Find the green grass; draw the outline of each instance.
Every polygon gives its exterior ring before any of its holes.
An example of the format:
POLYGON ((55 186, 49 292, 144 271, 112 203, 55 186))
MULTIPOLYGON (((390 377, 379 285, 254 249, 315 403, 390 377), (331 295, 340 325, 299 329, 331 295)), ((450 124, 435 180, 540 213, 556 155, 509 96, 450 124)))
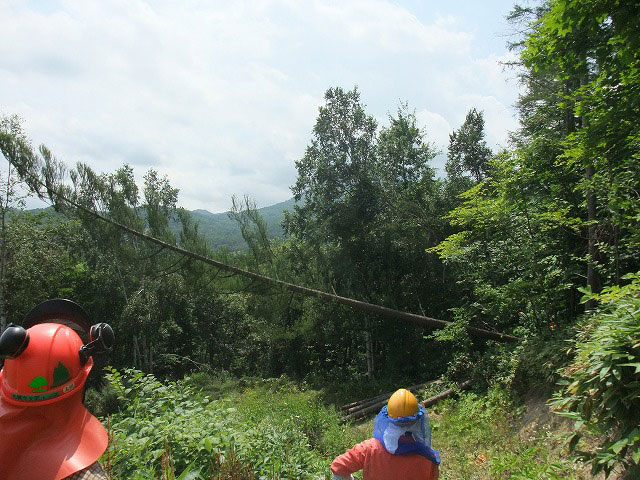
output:
POLYGON ((108 418, 112 439, 105 461, 114 478, 129 479, 158 478, 169 469, 182 472, 190 468, 192 472, 201 471, 200 475, 192 478, 212 478, 229 457, 248 467, 260 479, 283 479, 330 478, 329 466, 333 457, 366 437, 359 430, 339 425, 339 415, 335 408, 322 404, 319 392, 302 389, 286 378, 267 380, 250 379, 245 387, 228 392, 228 378, 212 389, 222 393, 218 399, 197 390, 204 380, 200 377, 177 382, 160 382, 152 376, 129 370, 121 373, 114 370, 108 376, 109 383, 119 398, 119 410, 108 418))

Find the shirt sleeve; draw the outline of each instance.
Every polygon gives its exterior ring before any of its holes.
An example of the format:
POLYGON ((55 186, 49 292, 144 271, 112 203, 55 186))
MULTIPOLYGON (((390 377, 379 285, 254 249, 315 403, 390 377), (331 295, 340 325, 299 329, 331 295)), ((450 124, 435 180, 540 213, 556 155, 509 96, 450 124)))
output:
POLYGON ((99 463, 97 461, 87 468, 76 473, 70 476, 65 478, 65 480, 107 480, 109 478, 99 463))
POLYGON ((351 474, 360 470, 364 467, 367 451, 365 444, 367 442, 363 442, 358 444, 343 454, 334 459, 331 465, 331 469, 334 474, 345 477, 349 477, 351 474))

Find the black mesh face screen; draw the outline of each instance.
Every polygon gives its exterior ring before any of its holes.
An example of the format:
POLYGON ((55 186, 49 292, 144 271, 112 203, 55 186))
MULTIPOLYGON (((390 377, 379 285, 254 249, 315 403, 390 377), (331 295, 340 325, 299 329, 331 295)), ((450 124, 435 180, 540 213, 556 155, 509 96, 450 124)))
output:
POLYGON ((84 343, 89 342, 89 330, 91 323, 88 315, 82 307, 73 301, 66 299, 54 299, 44 301, 32 309, 24 318, 22 324, 25 329, 41 323, 57 323, 67 326, 76 332, 80 337, 84 343))

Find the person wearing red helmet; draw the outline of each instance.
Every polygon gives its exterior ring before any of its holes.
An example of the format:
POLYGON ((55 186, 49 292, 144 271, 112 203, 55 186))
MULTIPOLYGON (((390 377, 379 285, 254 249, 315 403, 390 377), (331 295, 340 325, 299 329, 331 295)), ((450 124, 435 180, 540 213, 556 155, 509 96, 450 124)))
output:
POLYGON ((22 480, 103 479, 108 478, 97 461, 107 447, 108 435, 101 423, 84 407, 83 396, 85 383, 94 363, 92 356, 97 353, 109 351, 114 341, 113 330, 103 323, 89 327, 88 316, 78 305, 68 300, 57 299, 44 302, 32 310, 23 321, 23 326, 9 325, 0 336, 0 359, 4 359, 4 364, 0 370, 0 479, 22 480))
POLYGON ((345 453, 335 458, 331 465, 333 480, 350 480, 354 472, 363 470, 363 480, 385 480, 392 479, 415 480, 438 480, 440 457, 438 451, 431 449, 431 430, 426 412, 411 392, 405 389, 399 389, 391 396, 374 421, 373 437, 356 445, 345 453))

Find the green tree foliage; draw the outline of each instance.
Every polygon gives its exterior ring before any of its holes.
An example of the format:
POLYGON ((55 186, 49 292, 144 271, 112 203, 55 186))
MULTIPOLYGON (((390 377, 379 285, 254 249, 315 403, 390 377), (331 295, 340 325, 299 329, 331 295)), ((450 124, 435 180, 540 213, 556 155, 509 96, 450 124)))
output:
MULTIPOLYGON (((12 211, 24 207, 24 199, 19 193, 20 182, 11 164, 8 164, 6 174, 0 178, 0 330, 6 326, 7 312, 5 300, 6 292, 6 274, 10 251, 8 243, 8 234, 7 227, 12 211)), ((17 137, 24 138, 25 136, 21 126, 21 119, 15 115, 10 117, 4 117, 0 118, 0 132, 8 134, 17 137)))
POLYGON ((73 297, 80 303, 91 302, 91 298, 95 293, 94 275, 89 270, 89 265, 83 253, 90 249, 91 242, 79 221, 71 221, 46 213, 35 215, 28 213, 15 213, 7 227, 8 260, 6 275, 6 290, 5 299, 10 321, 19 323, 24 315, 33 307, 45 299, 60 297, 73 297))
POLYGON ((8 263, 5 278, 7 293, 4 298, 12 321, 18 322, 29 309, 46 298, 63 297, 75 299, 100 321, 106 321, 114 327, 118 338, 111 360, 115 365, 133 365, 148 371, 176 375, 195 368, 208 368, 232 371, 236 373, 255 372, 255 368, 245 361, 254 360, 259 364, 260 342, 253 333, 246 334, 254 320, 247 312, 245 296, 227 294, 239 288, 235 279, 220 277, 218 272, 130 236, 115 226, 97 221, 95 217, 73 205, 82 205, 134 230, 146 232, 171 244, 179 244, 197 253, 212 255, 187 211, 176 208, 178 190, 171 187, 168 179, 151 170, 145 175, 143 189, 139 190, 135 182, 133 170, 127 165, 110 174, 98 174, 82 163, 69 170, 44 147, 35 152, 25 137, 5 128, 0 133, 0 146, 4 155, 15 163, 22 177, 44 198, 48 197, 65 216, 54 214, 14 214, 7 230, 8 263), (74 203, 60 201, 55 192, 61 192, 74 203))
POLYGON ((462 300, 467 321, 477 321, 494 326, 499 329, 509 329, 517 325, 535 330, 548 329, 550 323, 568 319, 571 315, 564 303, 569 293, 573 259, 562 252, 564 231, 575 231, 575 227, 560 214, 553 216, 544 207, 532 190, 527 189, 528 177, 533 173, 522 166, 519 155, 504 152, 492 162, 490 178, 474 187, 461 196, 463 203, 450 213, 451 224, 460 230, 431 250, 437 252, 455 268, 469 289, 462 300))
POLYGON ((539 329, 559 319, 570 322, 579 312, 576 289, 584 283, 586 265, 590 285, 597 289, 596 275, 609 282, 619 282, 621 273, 637 269, 637 223, 639 174, 637 131, 632 110, 637 110, 638 63, 637 40, 631 33, 639 18, 637 7, 627 2, 568 2, 557 0, 532 10, 516 9, 511 18, 525 18, 525 14, 533 15, 521 47, 522 77, 526 90, 519 104, 522 128, 514 137, 517 148, 513 153, 499 155, 491 164, 488 179, 464 195, 465 203, 451 213, 452 222, 462 230, 437 248, 448 261, 458 266, 466 285, 474 285, 464 311, 475 310, 489 318, 499 319, 502 325, 528 325, 539 329))
POLYGON ((587 213, 590 247, 587 260, 592 263, 606 281, 619 282, 620 274, 635 269, 639 227, 636 213, 640 207, 640 198, 637 193, 640 179, 638 165, 639 145, 636 115, 639 107, 640 59, 637 31, 640 8, 635 2, 578 2, 554 1, 536 26, 534 33, 528 37, 522 56, 525 67, 535 71, 554 72, 556 90, 555 95, 563 100, 559 104, 571 110, 575 126, 562 141, 557 163, 567 174, 580 179, 573 187, 583 195, 587 213))
POLYGON ((600 309, 579 326, 574 362, 562 371, 565 384, 553 403, 560 413, 576 420, 576 434, 569 445, 592 464, 595 472, 638 463, 637 387, 637 276, 629 286, 621 286, 623 272, 638 270, 638 225, 640 170, 637 121, 639 81, 638 30, 640 10, 634 2, 579 2, 553 1, 534 12, 535 20, 522 45, 523 79, 528 90, 520 101, 522 128, 515 137, 517 151, 496 160, 487 181, 465 194, 466 202, 452 213, 452 220, 464 230, 437 247, 448 260, 467 267, 466 281, 474 282, 473 296, 483 308, 507 305, 501 316, 509 324, 534 326, 544 336, 542 328, 562 322, 573 322, 578 312, 575 289, 584 283, 587 264, 587 283, 596 292, 602 282, 611 285, 589 299, 602 302, 600 309), (594 448, 578 442, 584 429, 601 433, 603 440, 594 448), (476 269, 491 252, 493 269, 476 269))
POLYGON ((271 247, 266 223, 258 211, 255 203, 246 195, 241 203, 234 195, 232 198, 232 209, 228 214, 240 227, 241 233, 244 240, 249 247, 251 253, 255 260, 256 265, 272 263, 273 255, 271 247))
POLYGON ((448 156, 446 164, 446 170, 447 174, 450 179, 460 177, 467 173, 478 182, 486 178, 488 171, 488 162, 492 155, 491 149, 486 145, 484 127, 484 120, 483 113, 472 108, 467 114, 464 122, 460 128, 449 135, 450 140, 448 150, 448 156))
POLYGON ((298 178, 292 189, 296 200, 304 199, 304 205, 294 207, 294 214, 288 218, 285 228, 287 232, 315 245, 337 243, 344 249, 358 257, 363 254, 363 226, 372 221, 379 208, 377 191, 378 187, 374 139, 376 130, 376 121, 366 114, 360 100, 360 95, 357 89, 348 92, 338 88, 327 90, 325 95, 326 105, 319 108, 319 115, 313 130, 313 138, 302 159, 296 162, 298 178))
MULTIPOLYGON (((428 305, 430 315, 438 316, 445 313, 449 305, 445 296, 433 294, 435 288, 442 289, 443 268, 438 260, 424 255, 424 248, 436 244, 443 236, 443 229, 447 227, 441 219, 445 204, 441 198, 442 185, 434 179, 434 172, 429 163, 437 153, 418 126, 414 114, 401 104, 395 116, 389 116, 389 125, 378 130, 374 119, 366 113, 357 89, 346 91, 340 88, 331 88, 325 94, 325 105, 320 107, 312 138, 303 158, 297 162, 298 178, 292 189, 296 199, 304 203, 294 207, 294 211, 285 217, 285 230, 292 237, 282 252, 290 256, 291 270, 301 272, 301 282, 363 300, 413 312, 424 312, 424 305, 428 305)), ((314 300, 295 305, 301 312, 297 315, 307 327, 306 341, 329 346, 332 359, 343 359, 357 371, 366 363, 369 376, 375 371, 390 375, 395 371, 407 375, 427 375, 423 361, 407 362, 405 352, 415 352, 417 358, 426 359, 427 345, 419 328, 320 305, 314 300)))

